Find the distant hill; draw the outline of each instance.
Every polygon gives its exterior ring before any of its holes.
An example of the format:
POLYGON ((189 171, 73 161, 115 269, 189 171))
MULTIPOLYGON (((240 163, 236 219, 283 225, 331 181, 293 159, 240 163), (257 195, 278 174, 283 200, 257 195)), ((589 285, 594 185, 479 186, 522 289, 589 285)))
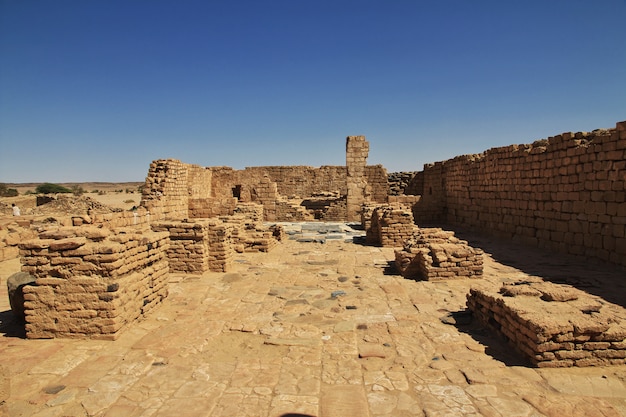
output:
MULTIPOLYGON (((67 183, 54 183, 70 189, 74 187, 81 187, 86 192, 100 191, 109 192, 120 190, 127 190, 137 191, 139 187, 143 186, 145 182, 121 182, 117 183, 111 182, 69 182, 67 183)), ((28 191, 34 192, 36 188, 45 182, 39 182, 37 183, 4 183, 7 188, 13 188, 18 190, 19 194, 23 194, 28 191)))

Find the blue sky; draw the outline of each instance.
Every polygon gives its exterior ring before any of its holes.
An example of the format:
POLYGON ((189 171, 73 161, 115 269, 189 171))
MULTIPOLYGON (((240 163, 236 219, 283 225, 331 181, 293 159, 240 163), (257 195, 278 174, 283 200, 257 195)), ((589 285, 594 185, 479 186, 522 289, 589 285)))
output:
POLYGON ((152 159, 173 158, 204 166, 345 165, 345 136, 365 135, 370 143, 369 164, 383 164, 389 172, 421 170, 424 164, 515 143, 527 143, 563 132, 610 128, 626 117, 626 0, 551 0, 505 1, 477 0, 387 1, 301 0, 267 1, 135 0, 0 0, 0 182, 143 181, 152 159))

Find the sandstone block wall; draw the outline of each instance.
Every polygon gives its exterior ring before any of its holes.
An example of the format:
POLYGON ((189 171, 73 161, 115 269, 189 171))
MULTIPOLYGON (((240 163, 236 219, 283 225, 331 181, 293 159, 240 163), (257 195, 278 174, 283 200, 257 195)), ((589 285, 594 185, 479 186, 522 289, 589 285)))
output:
POLYGON ((156 232, 168 232, 170 237, 170 244, 167 251, 170 271, 175 272, 194 274, 200 274, 206 271, 223 272, 229 270, 232 265, 233 257, 236 252, 267 252, 274 248, 282 237, 282 229, 275 227, 265 227, 262 222, 264 209, 262 205, 251 203, 241 203, 234 210, 235 214, 211 219, 189 219, 182 221, 161 221, 153 224, 152 229, 156 232))
POLYGON ((360 205, 367 201, 387 203, 388 187, 386 170, 380 165, 366 166, 369 144, 362 135, 346 139, 346 166, 324 166, 317 168, 302 166, 273 166, 249 167, 242 170, 234 170, 228 167, 203 167, 183 163, 175 159, 158 160, 151 163, 142 195, 141 206, 151 213, 153 220, 181 220, 191 218, 209 218, 232 214, 237 202, 256 202, 262 204, 265 210, 265 221, 301 221, 314 219, 359 221, 360 205), (323 193, 337 195, 337 201, 326 205, 327 209, 318 214, 311 212, 307 214, 305 205, 299 209, 293 200, 303 200, 323 193))
POLYGON ((115 339, 126 325, 149 311, 168 295, 167 276, 169 270, 166 254, 169 242, 168 234, 128 229, 114 231, 91 226, 61 228, 42 232, 37 239, 26 241, 20 244, 22 271, 35 276, 37 285, 24 287, 27 338, 77 337, 115 339))
POLYGON ((404 241, 403 249, 395 251, 395 266, 403 277, 424 280, 438 280, 456 278, 481 278, 483 273, 483 251, 469 246, 467 242, 454 237, 454 232, 448 231, 438 228, 420 228, 414 230, 412 237, 404 241))
POLYGON ((208 241, 209 249, 208 258, 209 270, 219 272, 227 272, 232 268, 235 252, 233 238, 234 225, 225 223, 218 219, 210 219, 207 221, 208 229, 208 241))
POLYGON ((170 242, 167 251, 167 256, 170 272, 176 272, 194 274, 200 274, 209 270, 209 238, 207 225, 200 222, 190 221, 162 221, 152 225, 152 230, 156 232, 165 232, 169 233, 170 242))
POLYGON ((375 244, 379 244, 384 247, 402 247, 405 241, 413 235, 413 231, 415 227, 412 214, 410 209, 398 204, 392 205, 382 205, 375 208, 372 213, 370 228, 372 232, 368 233, 366 228, 366 240, 368 238, 375 244))
MULTIPOLYGON (((172 219, 181 219, 188 218, 188 201, 190 193, 189 189, 188 174, 191 166, 174 159, 154 160, 150 165, 148 173, 142 193, 142 197, 141 206, 146 208, 151 214, 155 220, 167 218, 172 219)), ((198 196, 192 193, 193 198, 198 196)), ((198 168, 193 170, 198 173, 198 168)))
POLYGON ((533 364, 539 367, 559 367, 607 365, 623 365, 626 361, 626 310, 619 306, 610 303, 568 286, 542 282, 505 285, 498 293, 474 289, 469 293, 467 304, 474 317, 503 336, 533 364))
POLYGON ((614 129, 602 129, 591 132, 565 133, 529 144, 494 148, 478 155, 466 155, 425 167, 421 180, 422 198, 413 211, 417 222, 439 220, 470 227, 551 250, 597 258, 626 266, 626 122, 619 122, 614 129))
POLYGON ((13 259, 19 257, 19 248, 18 246, 20 242, 34 238, 37 236, 37 232, 31 229, 20 226, 15 223, 15 226, 9 225, 4 225, 0 226, 0 262, 13 259))
POLYGON ((359 221, 361 205, 366 201, 366 197, 368 193, 368 184, 365 178, 365 171, 366 163, 369 151, 369 145, 364 136, 349 136, 346 140, 346 160, 347 182, 347 221, 359 221))

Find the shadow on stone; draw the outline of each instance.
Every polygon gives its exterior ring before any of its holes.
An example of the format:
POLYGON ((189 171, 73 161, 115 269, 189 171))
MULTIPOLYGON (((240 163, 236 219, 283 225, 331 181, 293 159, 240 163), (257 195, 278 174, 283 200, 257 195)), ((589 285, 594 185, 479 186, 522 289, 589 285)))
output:
POLYGON ((283 414, 279 417, 315 417, 313 416, 308 414, 292 413, 286 413, 288 414, 283 414))
POLYGON ((6 310, 8 311, 0 312, 0 333, 5 337, 12 337, 25 339, 26 337, 25 323, 18 320, 14 314, 11 310, 6 310))
POLYGON ((503 337, 492 330, 483 326, 475 320, 473 320, 471 311, 467 310, 459 310, 461 311, 451 312, 447 315, 441 318, 442 323, 453 325, 461 332, 469 335, 477 342, 485 347, 485 354, 503 363, 507 366, 515 366, 532 367, 532 365, 522 354, 511 347, 503 337))
POLYGON ((618 265, 585 256, 576 256, 539 248, 522 243, 514 236, 508 239, 489 236, 479 232, 467 230, 448 225, 443 225, 448 230, 454 230, 457 237, 468 241, 471 246, 483 249, 487 253, 497 262, 518 269, 531 276, 536 276, 553 283, 570 285, 588 293, 599 296, 608 301, 626 308, 626 282, 623 278, 626 273, 626 268, 618 265))

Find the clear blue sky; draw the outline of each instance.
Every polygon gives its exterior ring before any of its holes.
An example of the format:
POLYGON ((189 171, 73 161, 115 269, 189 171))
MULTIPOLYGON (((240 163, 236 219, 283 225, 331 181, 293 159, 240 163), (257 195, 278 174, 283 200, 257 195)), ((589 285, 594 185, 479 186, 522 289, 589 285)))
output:
POLYGON ((423 164, 514 143, 527 143, 563 132, 610 128, 626 118, 626 0, 534 0, 524 1, 482 0, 378 1, 310 0, 221 0, 0 0, 0 182, 143 181, 152 159, 173 158, 204 166, 345 165, 345 136, 365 135, 370 142, 369 164, 383 164, 389 172, 422 170, 423 164))

